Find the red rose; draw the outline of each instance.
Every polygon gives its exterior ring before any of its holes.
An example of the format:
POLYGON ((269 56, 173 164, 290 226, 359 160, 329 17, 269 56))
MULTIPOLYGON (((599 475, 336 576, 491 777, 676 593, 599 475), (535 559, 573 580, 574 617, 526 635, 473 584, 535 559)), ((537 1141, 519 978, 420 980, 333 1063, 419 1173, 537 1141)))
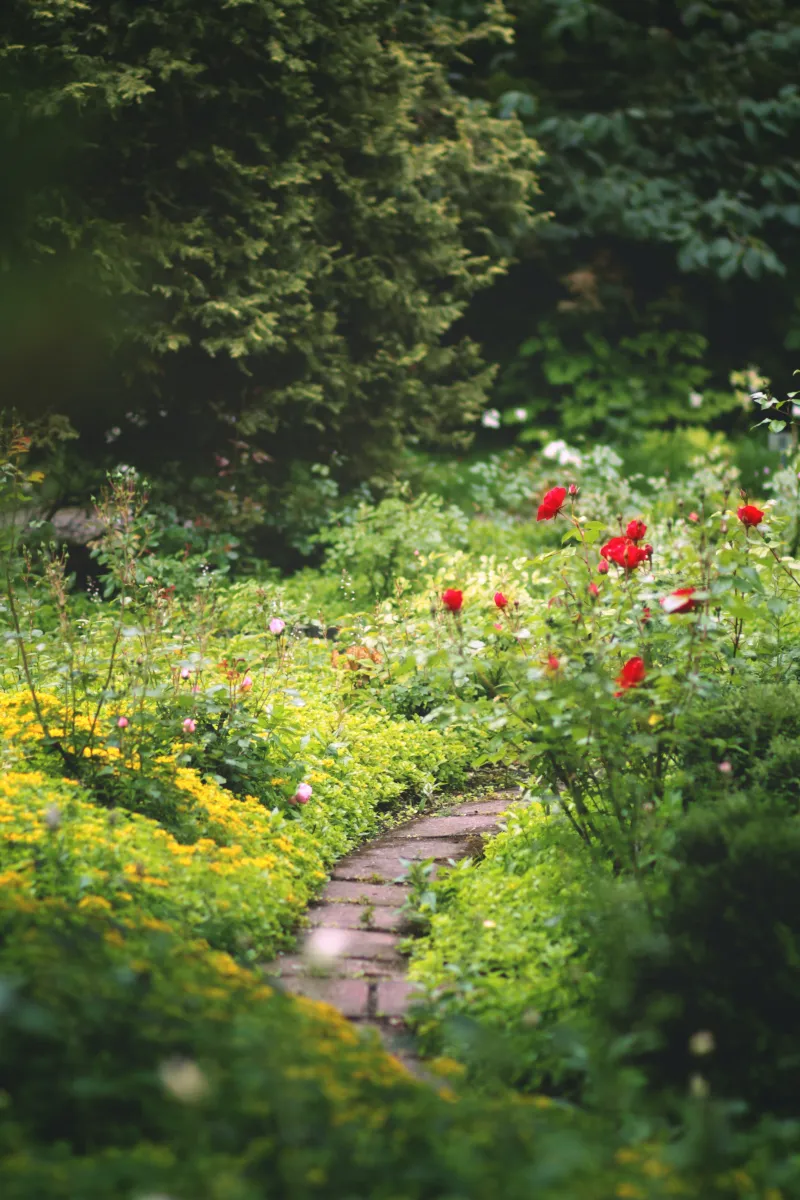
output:
POLYGON ((747 527, 757 527, 763 520, 765 515, 763 511, 751 504, 747 504, 737 508, 737 518, 747 527))
POLYGON ((633 570, 648 558, 648 549, 652 553, 652 547, 640 548, 627 537, 618 536, 611 539, 600 551, 602 557, 627 570, 633 570))
POLYGON ((634 519, 627 524, 626 535, 631 541, 636 542, 640 541, 645 536, 647 529, 646 524, 640 519, 634 519))
POLYGON ((678 588, 668 595, 660 599, 660 603, 667 614, 688 613, 701 606, 693 599, 696 589, 692 587, 678 588))
POLYGON ((463 593, 460 589, 447 588, 442 595, 442 602, 447 609, 454 614, 459 612, 463 605, 463 593))
POLYGON ((563 487, 556 487, 547 492, 537 510, 537 521, 554 519, 560 512, 565 502, 567 495, 567 489, 563 487))
POLYGON ((549 652, 547 662, 547 669, 553 672, 558 671, 560 665, 558 657, 552 653, 549 652))
POLYGON ((494 596, 494 604, 500 609, 504 609, 508 605, 509 601, 507 597, 503 593, 498 591, 494 596))
POLYGON ((637 687, 644 681, 646 673, 643 659, 637 656, 630 659, 625 663, 616 681, 619 685, 620 691, 615 692, 615 696, 621 695, 624 690, 637 687))

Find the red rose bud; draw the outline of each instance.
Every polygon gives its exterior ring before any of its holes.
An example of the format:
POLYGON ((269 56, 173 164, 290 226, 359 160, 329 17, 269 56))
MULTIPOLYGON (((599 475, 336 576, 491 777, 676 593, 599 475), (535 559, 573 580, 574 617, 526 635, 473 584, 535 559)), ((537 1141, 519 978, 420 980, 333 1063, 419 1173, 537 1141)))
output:
POLYGON ((556 487, 547 492, 537 510, 537 521, 554 519, 560 512, 565 502, 567 494, 567 489, 563 487, 556 487))
POLYGON ((588 586, 588 590, 593 597, 597 597, 600 592, 599 586, 595 582, 591 582, 588 586))
POLYGON ((621 689, 615 693, 615 697, 621 695, 624 690, 637 687, 644 681, 646 673, 644 662, 642 658, 637 656, 630 659, 625 663, 616 681, 621 689))
POLYGON ((675 614, 692 612, 700 606, 693 598, 696 590, 693 586, 674 590, 668 595, 660 599, 660 603, 666 614, 675 614))
POLYGON ((547 669, 553 672, 558 671, 560 665, 558 657, 552 653, 549 653, 547 661, 547 669))
POLYGON ((442 602, 447 609, 454 614, 459 612, 463 605, 463 593, 460 589, 447 588, 442 595, 442 602))
POLYGON ((573 483, 573 484, 569 485, 568 494, 573 497, 578 495, 579 489, 577 485, 573 483))
POLYGON ((642 614, 642 623, 646 624, 651 618, 652 614, 650 609, 648 606, 644 606, 642 614))
POLYGON ((608 573, 609 565, 607 561, 601 560, 597 566, 597 572, 604 575, 604 574, 608 573))
POLYGON ((509 600, 503 593, 498 591, 494 596, 494 602, 497 608, 504 609, 509 604, 509 600))
POLYGON ((737 517, 745 527, 757 527, 763 520, 765 515, 763 511, 751 504, 747 504, 737 508, 737 517))
POLYGON ((647 529, 646 524, 640 519, 629 521, 626 531, 626 536, 634 542, 638 542, 645 536, 647 529))

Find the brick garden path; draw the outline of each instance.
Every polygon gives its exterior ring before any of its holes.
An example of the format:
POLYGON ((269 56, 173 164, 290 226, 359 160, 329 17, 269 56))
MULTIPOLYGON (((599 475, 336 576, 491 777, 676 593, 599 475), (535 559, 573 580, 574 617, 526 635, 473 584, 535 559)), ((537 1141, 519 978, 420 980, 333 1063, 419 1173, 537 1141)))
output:
POLYGON ((410 889, 403 881, 410 863, 431 859, 440 864, 480 852, 483 836, 497 831, 500 817, 521 794, 516 788, 414 819, 367 844, 338 863, 319 902, 309 910, 310 929, 304 931, 295 953, 281 956, 265 969, 284 989, 326 1002, 360 1025, 378 1029, 388 1047, 413 1069, 415 1064, 414 1045, 404 1020, 413 989, 406 977, 406 961, 396 947, 404 935, 401 909, 410 889))

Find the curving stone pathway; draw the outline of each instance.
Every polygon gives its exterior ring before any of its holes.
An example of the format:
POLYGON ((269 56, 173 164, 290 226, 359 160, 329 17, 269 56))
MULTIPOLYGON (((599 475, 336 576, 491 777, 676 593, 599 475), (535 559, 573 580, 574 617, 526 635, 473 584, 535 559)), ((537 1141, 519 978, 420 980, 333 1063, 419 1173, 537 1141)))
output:
POLYGON ((281 956, 264 969, 286 990, 329 1003, 360 1026, 377 1028, 388 1048, 414 1069, 416 1061, 411 1037, 405 1023, 406 1011, 413 997, 413 986, 406 978, 407 960, 398 952, 398 943, 405 934, 402 910, 410 890, 405 880, 411 864, 431 859, 438 865, 480 853, 484 836, 497 832, 501 816, 520 795, 518 787, 418 818, 391 831, 340 861, 319 901, 308 911, 309 925, 293 953, 281 956))

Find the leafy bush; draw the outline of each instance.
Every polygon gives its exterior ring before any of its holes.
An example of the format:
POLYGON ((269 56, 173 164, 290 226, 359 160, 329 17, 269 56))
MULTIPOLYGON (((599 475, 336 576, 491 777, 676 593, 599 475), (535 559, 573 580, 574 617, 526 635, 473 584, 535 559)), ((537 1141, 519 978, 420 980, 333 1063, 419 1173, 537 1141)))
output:
POLYGON ((424 586, 432 573, 432 563, 446 561, 455 549, 465 546, 467 522, 462 510, 453 505, 445 507, 440 497, 424 494, 411 500, 400 496, 385 499, 374 505, 362 503, 354 510, 343 512, 336 526, 323 531, 318 540, 327 547, 324 568, 347 578, 354 607, 361 607, 391 597, 397 585, 403 588, 424 586))
MULTIPOLYGON (((490 294, 476 298, 467 322, 502 366, 502 402, 512 407, 538 403, 551 424, 585 422, 580 397, 594 421, 629 433, 642 425, 718 415, 731 365, 762 364, 775 376, 789 374, 794 364, 785 352, 798 346, 798 176, 794 148, 800 128, 800 100, 796 80, 800 19, 793 0, 771 0, 755 6, 740 0, 721 6, 648 0, 513 0, 515 42, 500 54, 483 46, 458 83, 467 95, 491 100, 500 114, 517 113, 545 152, 540 171, 543 200, 554 217, 542 227, 535 247, 490 294), (690 409, 689 392, 704 392, 703 407, 690 409)), ((481 8, 470 0, 436 0, 439 11, 475 22, 481 8)))
MULTIPOLYGON (((0 129, 8 159, 26 164, 28 144, 70 147, 67 164, 60 155, 24 177, 29 192, 14 209, 9 258, 23 280, 52 259, 57 294, 93 294, 115 316, 108 334, 115 361, 95 363, 95 379, 70 395, 65 371, 42 380, 38 353, 17 371, 18 395, 49 407, 54 391, 71 411, 97 457, 112 454, 186 475, 194 464, 222 476, 217 498, 229 519, 263 523, 294 462, 317 463, 348 477, 365 478, 407 438, 433 437, 450 431, 478 409, 492 374, 473 340, 442 340, 473 294, 501 273, 520 236, 531 230, 537 148, 515 120, 502 120, 454 93, 447 71, 466 45, 458 29, 419 6, 400 10, 388 0, 350 0, 332 12, 315 4, 285 7, 261 0, 220 11, 216 3, 175 0, 158 8, 106 0, 90 12, 76 0, 59 5, 13 0, 6 12, 0 50, 6 82, 0 129)), ((62 324, 55 319, 53 364, 63 361, 62 324)), ((42 337, 45 299, 27 315, 42 337)), ((33 341, 15 323, 16 347, 33 341)), ((484 32, 503 31, 490 20, 484 32)))
POLYGON ((800 907, 795 884, 800 863, 800 824, 795 817, 783 817, 761 810, 750 796, 696 808, 679 824, 658 921, 626 936, 611 936, 606 944, 615 947, 607 962, 594 967, 605 981, 613 1031, 627 1039, 633 1060, 646 1069, 649 1084, 684 1093, 694 1075, 706 1080, 714 1094, 747 1101, 753 1114, 768 1111, 795 1114, 800 1045, 795 1017, 800 996, 800 907))
POLYGON ((602 876, 602 868, 576 854, 574 835, 563 819, 547 815, 536 802, 526 809, 513 808, 506 819, 507 828, 489 841, 480 860, 467 859, 438 877, 433 885, 428 936, 415 944, 409 976, 423 988, 414 1025, 427 1050, 467 1056, 478 1074, 483 1052, 493 1072, 503 1063, 502 1077, 517 1086, 566 1090, 563 1061, 553 1042, 554 1034, 590 1004, 597 983, 590 969, 586 914, 592 902, 594 875, 602 876), (503 1036, 487 1040, 485 1030, 503 1036))
POLYGON ((762 805, 780 804, 796 812, 800 802, 800 687, 795 681, 779 683, 754 683, 729 687, 697 707, 689 714, 680 743, 681 767, 694 785, 695 794, 704 799, 714 795, 721 797, 736 791, 747 795, 751 803, 762 805))

